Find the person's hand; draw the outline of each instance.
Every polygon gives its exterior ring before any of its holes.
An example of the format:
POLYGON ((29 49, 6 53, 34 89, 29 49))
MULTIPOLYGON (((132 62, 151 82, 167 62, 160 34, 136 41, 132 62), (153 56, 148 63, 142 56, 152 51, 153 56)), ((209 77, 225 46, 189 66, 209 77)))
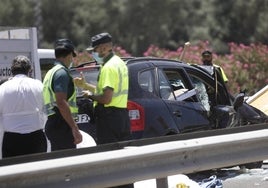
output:
POLYGON ((74 144, 78 144, 82 142, 82 135, 77 127, 73 127, 75 128, 72 128, 72 132, 74 139, 74 144))
POLYGON ((86 84, 85 77, 83 73, 81 71, 80 73, 80 77, 77 77, 73 79, 75 86, 82 88, 84 88, 86 84))
POLYGON ((90 98, 90 97, 92 94, 93 93, 88 90, 83 90, 82 92, 82 96, 86 98, 90 98))

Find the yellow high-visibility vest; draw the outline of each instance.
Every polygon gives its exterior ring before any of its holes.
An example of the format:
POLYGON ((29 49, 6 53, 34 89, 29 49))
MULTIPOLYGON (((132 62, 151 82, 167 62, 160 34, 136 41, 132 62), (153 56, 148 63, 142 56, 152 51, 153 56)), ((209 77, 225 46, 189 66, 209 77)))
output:
POLYGON ((228 79, 225 73, 221 67, 217 65, 213 64, 213 66, 219 69, 221 75, 224 82, 228 82, 228 79))
POLYGON ((107 61, 103 67, 101 67, 99 78, 96 90, 96 94, 99 95, 99 94, 103 94, 103 90, 105 87, 109 87, 113 88, 113 96, 111 101, 109 104, 105 104, 104 107, 109 107, 126 108, 127 106, 128 94, 129 82, 128 73, 128 69, 125 63, 122 59, 115 55, 113 55, 113 56, 108 62, 107 61))
MULTIPOLYGON (((62 65, 58 64, 48 71, 43 81, 43 86, 44 84, 43 91, 43 96, 45 108, 46 112, 48 116, 55 114, 54 107, 57 107, 55 94, 52 88, 52 79, 55 72, 60 69, 67 69, 62 65)), ((70 107, 70 110, 74 118, 75 118, 78 112, 78 109, 76 101, 76 93, 74 89, 72 96, 68 99, 68 103, 70 107)))

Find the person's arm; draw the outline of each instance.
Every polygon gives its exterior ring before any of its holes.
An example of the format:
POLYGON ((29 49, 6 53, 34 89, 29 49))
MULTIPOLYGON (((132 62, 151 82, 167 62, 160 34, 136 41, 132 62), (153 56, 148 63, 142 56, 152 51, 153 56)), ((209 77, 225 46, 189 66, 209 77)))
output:
POLYGON ((95 95, 91 95, 88 93, 89 94, 88 97, 93 100, 96 101, 101 104, 107 104, 111 103, 114 92, 115 84, 119 82, 117 81, 119 78, 118 71, 116 68, 110 67, 106 67, 104 66, 100 75, 99 76, 98 85, 100 85, 99 87, 101 88, 103 92, 100 94, 95 95))
POLYGON ((113 93, 113 89, 109 87, 107 87, 103 90, 103 94, 99 95, 90 95, 89 93, 85 92, 84 91, 84 96, 89 98, 95 101, 96 101, 101 104, 109 104, 112 100, 113 93))
POLYGON ((92 84, 85 82, 84 87, 83 85, 83 89, 88 90, 93 93, 95 92, 96 86, 92 84))
POLYGON ((67 101, 67 97, 66 93, 62 92, 56 92, 55 94, 56 98, 56 102, 59 110, 61 114, 64 119, 68 124, 70 127, 71 128, 74 139, 74 143, 77 144, 79 144, 82 140, 82 136, 80 132, 79 131, 78 127, 73 118, 70 110, 69 105, 67 101))

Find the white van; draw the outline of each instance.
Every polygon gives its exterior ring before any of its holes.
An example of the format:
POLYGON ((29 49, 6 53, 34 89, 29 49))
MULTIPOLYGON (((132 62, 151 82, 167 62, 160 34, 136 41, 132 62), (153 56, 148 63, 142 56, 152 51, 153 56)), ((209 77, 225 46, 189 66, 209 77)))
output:
POLYGON ((47 71, 52 68, 54 63, 55 59, 54 49, 38 49, 38 55, 41 71, 41 73, 42 81, 47 71))

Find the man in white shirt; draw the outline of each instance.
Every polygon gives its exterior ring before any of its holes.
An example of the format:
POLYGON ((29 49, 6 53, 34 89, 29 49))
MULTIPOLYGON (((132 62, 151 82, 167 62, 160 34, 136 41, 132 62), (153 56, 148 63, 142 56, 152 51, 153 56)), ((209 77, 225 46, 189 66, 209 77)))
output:
POLYGON ((25 56, 20 56, 15 57, 12 63, 11 70, 13 77, 0 86, 0 117, 1 121, 0 125, 2 126, 4 133, 2 147, 2 152, 3 158, 34 153, 47 152, 47 143, 45 134, 43 130, 46 120, 46 116, 43 110, 43 100, 42 93, 43 85, 41 81, 28 77, 31 70, 31 61, 25 56))

